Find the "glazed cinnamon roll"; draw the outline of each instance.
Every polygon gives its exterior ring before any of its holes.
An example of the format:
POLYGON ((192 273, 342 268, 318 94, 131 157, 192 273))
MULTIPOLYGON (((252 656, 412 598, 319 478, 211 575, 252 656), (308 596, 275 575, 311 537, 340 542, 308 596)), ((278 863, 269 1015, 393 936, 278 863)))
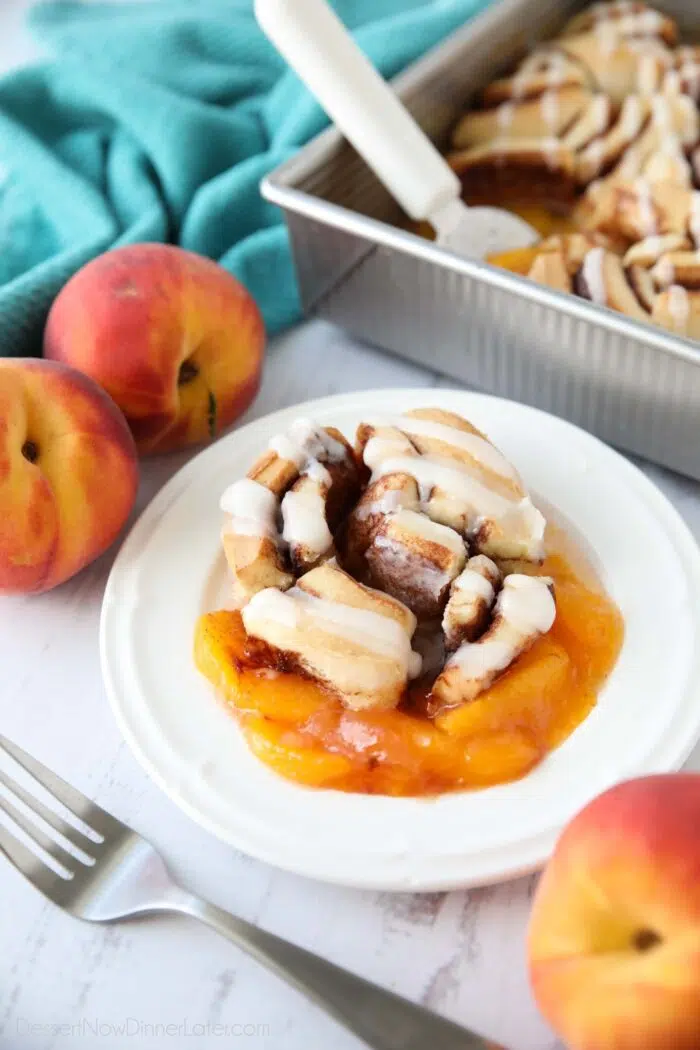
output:
MULTIPOLYGON (((438 409, 421 409, 362 422, 356 433, 356 452, 338 430, 302 420, 274 439, 247 476, 228 488, 221 501, 226 517, 223 534, 224 549, 233 575, 235 596, 246 634, 245 660, 257 665, 312 677, 349 709, 390 709, 405 699, 411 681, 421 673, 421 659, 411 643, 418 624, 429 627, 443 651, 453 653, 443 672, 454 691, 452 668, 462 648, 495 631, 500 638, 512 605, 526 599, 506 597, 518 583, 503 560, 501 568, 492 558, 538 561, 543 555, 545 519, 534 505, 513 465, 476 427, 458 415, 438 409)), ((528 642, 524 637, 500 670, 513 661, 528 642)), ((447 688, 438 677, 438 694, 447 688)), ((470 683, 464 699, 475 695, 470 683)))
POLYGON ((450 708, 474 699, 482 692, 543 634, 551 628, 556 615, 556 607, 551 588, 551 579, 512 573, 506 577, 496 603, 493 622, 477 641, 465 641, 450 658, 433 686, 431 695, 441 709, 450 708))
POLYGON ((462 117, 454 128, 449 162, 462 180, 465 200, 569 215, 569 229, 554 246, 548 237, 533 252, 507 253, 492 260, 561 292, 577 294, 622 312, 633 319, 661 325, 689 338, 697 338, 695 260, 661 260, 667 254, 700 250, 700 46, 679 44, 678 28, 672 19, 646 4, 622 1, 594 4, 570 20, 558 38, 535 49, 512 74, 487 86, 480 105, 462 117), (576 232, 589 238, 590 258, 572 267, 571 256, 576 232), (674 265, 675 279, 658 279, 674 265))
POLYGON ((288 431, 271 439, 268 449, 252 467, 246 478, 234 483, 222 494, 221 507, 225 515, 222 538, 225 555, 233 576, 235 602, 241 606, 258 591, 272 587, 284 590, 292 586, 296 576, 334 554, 333 532, 359 493, 360 483, 359 470, 351 447, 336 428, 321 428, 306 420, 298 420, 288 431))

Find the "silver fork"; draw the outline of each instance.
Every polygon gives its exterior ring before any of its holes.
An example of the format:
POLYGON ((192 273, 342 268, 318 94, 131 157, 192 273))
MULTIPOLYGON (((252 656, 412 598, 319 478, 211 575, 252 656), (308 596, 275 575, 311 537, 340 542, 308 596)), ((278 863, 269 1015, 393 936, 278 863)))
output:
POLYGON ((485 1050, 490 1044, 475 1034, 298 946, 255 926, 189 893, 174 882, 159 854, 150 843, 0 734, 0 748, 50 793, 76 820, 63 819, 0 769, 0 782, 15 800, 0 794, 0 808, 61 870, 61 874, 0 823, 0 848, 17 869, 52 902, 79 919, 106 924, 131 917, 171 912, 186 914, 207 924, 296 988, 375 1050, 422 1050, 433 1045, 445 1050, 485 1050), (14 803, 17 799, 33 813, 31 818, 14 803))

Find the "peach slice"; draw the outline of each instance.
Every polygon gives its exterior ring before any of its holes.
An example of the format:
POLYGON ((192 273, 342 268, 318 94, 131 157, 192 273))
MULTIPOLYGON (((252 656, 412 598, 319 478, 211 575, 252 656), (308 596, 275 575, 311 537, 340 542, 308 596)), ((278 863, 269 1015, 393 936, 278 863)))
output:
POLYGON ((228 703, 240 712, 251 712, 283 722, 293 724, 302 723, 319 711, 336 702, 318 684, 299 675, 283 674, 271 669, 254 668, 245 662, 245 629, 239 612, 224 610, 203 615, 198 621, 195 638, 195 662, 200 671, 210 680, 228 703))
POLYGON ((468 737, 479 734, 515 730, 536 727, 539 736, 547 732, 552 715, 552 701, 564 691, 571 669, 571 662, 565 649, 545 635, 481 696, 475 700, 438 716, 436 725, 451 736, 468 737))
POLYGON ((327 751, 320 747, 308 746, 302 735, 286 726, 262 717, 249 716, 244 719, 243 730, 249 745, 254 754, 284 777, 312 786, 328 785, 352 773, 353 763, 348 757, 327 751))

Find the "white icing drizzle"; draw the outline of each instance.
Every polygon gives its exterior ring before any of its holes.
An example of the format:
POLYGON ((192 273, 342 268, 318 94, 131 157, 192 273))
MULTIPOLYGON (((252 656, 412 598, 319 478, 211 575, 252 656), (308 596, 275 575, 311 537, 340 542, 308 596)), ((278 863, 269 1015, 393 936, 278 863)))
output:
POLYGON ((543 138, 541 143, 545 156, 545 161, 549 170, 554 170, 559 166, 560 158, 561 144, 557 137, 551 137, 543 138))
POLYGON ((544 121, 548 128, 553 132, 556 130, 559 120, 560 109, 559 104, 559 97, 557 91, 551 89, 544 92, 540 101, 540 109, 544 121))
MULTIPOLYGON (((492 443, 478 435, 435 421, 404 415, 386 417, 384 420, 371 422, 374 427, 391 426, 408 435, 439 441, 465 453, 487 470, 505 479, 518 483, 520 479, 514 467, 492 443)), ((372 469, 379 464, 368 460, 365 453, 365 463, 372 469)))
POLYGON ((316 459, 312 459, 305 467, 303 473, 307 476, 315 481, 320 485, 323 485, 329 488, 332 484, 332 478, 330 473, 324 465, 316 459))
POLYGON ((407 452, 410 444, 403 436, 384 436, 375 434, 367 441, 363 453, 364 462, 372 471, 376 470, 384 460, 391 456, 402 455, 407 452))
POLYGON ((609 20, 617 14, 622 15, 634 13, 636 7, 635 0, 613 0, 613 3, 601 2, 591 5, 590 12, 595 23, 609 20))
POLYGON ((454 655, 449 660, 447 666, 459 666, 466 678, 478 681, 485 678, 490 678, 493 674, 505 670, 513 661, 518 654, 518 646, 508 639, 499 637, 494 635, 483 638, 474 643, 463 643, 454 655))
POLYGON ((579 153, 579 158, 585 157, 588 152, 595 159, 596 171, 600 168, 604 152, 604 143, 597 138, 606 131, 610 122, 611 110, 611 101, 605 94, 596 94, 583 113, 575 121, 561 139, 562 143, 579 153))
POLYGON ((476 680, 487 678, 509 666, 529 639, 545 633, 552 627, 556 614, 556 606, 550 590, 551 579, 511 573, 504 581, 503 586, 496 603, 494 626, 486 636, 474 643, 464 643, 450 659, 447 666, 458 666, 466 678, 476 680))
POLYGON ((287 431, 272 438, 268 447, 283 459, 294 464, 302 477, 307 476, 314 484, 290 490, 284 497, 281 504, 283 527, 282 537, 292 549, 301 549, 306 558, 318 558, 329 550, 333 541, 326 519, 325 500, 333 478, 324 463, 338 463, 347 460, 347 451, 344 446, 311 420, 302 418, 294 421, 287 431))
POLYGON ((700 191, 694 191, 691 195, 691 201, 689 223, 689 231, 694 242, 696 249, 700 249, 700 191))
POLYGON ((299 491, 291 490, 287 492, 282 501, 281 508, 283 523, 282 537, 292 549, 301 548, 306 556, 313 560, 328 551, 332 545, 333 539, 325 517, 325 497, 322 489, 317 484, 312 486, 303 486, 299 491))
POLYGON ((560 86, 566 81, 567 60, 565 55, 560 52, 553 51, 551 52, 535 52, 525 58, 511 82, 512 86, 512 99, 517 100, 522 99, 526 94, 529 86, 538 75, 542 75, 547 88, 552 89, 560 86))
POLYGON ((616 23, 611 20, 605 19, 599 19, 595 24, 594 31, 601 54, 606 57, 612 55, 619 45, 619 40, 620 34, 616 23))
POLYGON ((521 634, 545 633, 552 627, 556 614, 556 608, 551 589, 553 582, 551 578, 518 574, 511 574, 506 577, 497 603, 496 612, 521 634))
POLYGON ((464 541, 455 530, 439 523, 434 522, 424 514, 404 508, 401 508, 391 515, 391 522, 402 530, 445 548, 457 556, 464 555, 465 551, 464 541))
POLYGON ((620 113, 618 127, 620 135, 626 140, 633 139, 637 135, 641 128, 644 112, 640 98, 635 95, 630 95, 625 98, 620 113))
POLYGON ((522 63, 519 70, 513 78, 512 83, 512 93, 514 99, 520 99, 525 95, 528 87, 533 77, 541 67, 544 60, 542 55, 536 53, 527 57, 522 63))
POLYGON ((300 469, 311 460, 315 459, 331 463, 344 461, 348 455, 343 445, 310 420, 302 418, 294 421, 286 433, 277 435, 271 439, 268 447, 283 459, 294 463, 300 469))
POLYGON ((651 95, 657 91, 659 78, 658 71, 659 70, 657 57, 652 54, 642 54, 638 65, 637 74, 637 89, 641 95, 651 95))
MULTIPOLYGON (((331 463, 347 459, 347 452, 343 445, 309 420, 300 418, 292 424, 287 432, 276 436, 269 442, 269 448, 283 459, 294 464, 302 476, 307 475, 315 484, 302 486, 300 491, 289 490, 282 501, 283 539, 292 546, 302 546, 308 554, 320 556, 331 547, 332 539, 325 517, 325 496, 332 483, 332 476, 320 460, 331 463)), ((231 516, 224 526, 225 532, 241 535, 268 537, 278 542, 280 538, 277 529, 278 502, 275 494, 262 485, 248 477, 233 484, 222 495, 220 503, 222 510, 231 516)))
POLYGON ((676 102, 676 106, 680 107, 682 119, 681 141, 685 147, 689 147, 693 145, 697 142, 700 132, 700 121, 697 107, 693 100, 686 94, 681 94, 676 102))
POLYGON ((403 473, 413 477, 418 484, 422 503, 427 506, 433 491, 436 487, 442 490, 452 499, 460 502, 469 517, 469 530, 476 531, 487 522, 497 522, 505 534, 519 538, 530 556, 537 558, 541 556, 545 524, 544 516, 536 509, 528 495, 520 499, 507 499, 489 488, 459 466, 455 461, 438 457, 422 456, 416 457, 390 457, 380 465, 377 476, 393 473, 403 473))
POLYGON ((664 154, 673 158, 678 165, 684 177, 690 179, 690 168, 682 148, 690 146, 697 141, 700 125, 695 104, 687 95, 681 94, 674 96, 656 94, 651 98, 652 122, 659 136, 659 150, 664 154), (680 119, 680 128, 676 128, 676 118, 680 119))
POLYGON ((604 94, 597 94, 593 99, 590 105, 588 116, 592 126, 591 131, 596 134, 603 132, 606 128, 610 119, 611 105, 609 97, 604 94))
POLYGON ((643 177, 638 177, 634 183, 638 198, 639 215, 644 237, 652 236, 658 234, 658 226, 651 187, 648 181, 643 177))
POLYGON ((452 592, 458 592, 467 599, 482 599, 489 605, 494 601, 495 589, 490 579, 476 569, 468 565, 454 581, 452 587, 452 592))
POLYGON ((220 508, 231 517, 225 526, 225 531, 241 535, 277 538, 276 518, 277 510, 277 501, 274 493, 262 485, 249 478, 244 478, 234 483, 225 490, 220 499, 220 508))
POLYGON ((314 596, 296 585, 285 593, 271 587, 258 592, 243 609, 242 616, 247 634, 266 640, 268 624, 276 623, 289 630, 303 632, 307 624, 326 634, 347 640, 350 644, 397 661, 406 677, 415 677, 420 673, 421 657, 411 649, 410 635, 397 620, 372 610, 360 609, 314 596))
POLYGON ((688 292, 686 288, 677 284, 673 284, 668 290, 668 299, 669 311, 674 325, 674 329, 680 333, 686 333, 690 310, 690 302, 688 292))
POLYGON ((662 133, 667 133, 672 127, 672 119, 669 99, 659 94, 654 94, 650 100, 652 116, 652 121, 662 133))
POLYGON ((385 516, 391 514, 402 506, 405 495, 401 490, 397 489, 385 491, 380 499, 364 503, 360 503, 354 511, 354 515, 357 520, 362 521, 374 516, 381 515, 385 516))
POLYGON ((665 67, 670 67, 673 63, 674 55, 663 40, 657 37, 634 38, 634 36, 627 39, 626 43, 628 48, 636 53, 641 55, 650 54, 656 56, 665 67))
MULTIPOLYGON (((528 496, 520 496, 515 492, 506 496, 500 494, 474 474, 473 464, 437 454, 420 455, 405 451, 396 453, 400 445, 396 437, 384 438, 371 438, 365 449, 365 462, 373 469, 372 480, 392 474, 406 474, 418 484, 421 507, 430 515, 430 502, 433 491, 439 488, 447 500, 457 504, 459 515, 467 519, 468 529, 476 534, 483 526, 499 524, 503 543, 515 541, 528 557, 539 558, 542 551, 545 521, 528 496)), ((401 435, 401 428, 455 444, 464 443, 464 447, 485 457, 490 465, 497 466, 512 478, 514 469, 491 444, 478 436, 433 421, 403 416, 389 418, 389 424, 396 418, 395 434, 401 435)), ((388 425, 385 419, 377 426, 388 425)))
POLYGON ((666 250, 669 240, 668 235, 655 235, 644 240, 638 243, 638 247, 651 255, 657 256, 666 250))
POLYGON ((282 459, 294 463, 298 469, 303 465, 307 457, 306 451, 299 446, 288 434, 279 434, 272 438, 269 443, 268 448, 277 454, 282 459))
POLYGON ((630 248, 624 257, 624 266, 638 264, 647 267, 657 262, 662 255, 679 247, 679 237, 675 234, 666 234, 662 235, 655 235, 638 242, 630 248))
POLYGON ((549 89, 561 86, 565 78, 567 61, 564 55, 558 52, 553 52, 549 58, 549 65, 546 74, 546 82, 549 89))
POLYGON ((600 169, 604 160, 606 151, 606 146, 603 139, 597 139, 589 144, 581 153, 580 159, 588 172, 593 173, 597 173, 600 169))
POLYGON ((392 473, 402 473, 413 477, 419 485, 422 503, 428 502, 432 490, 437 487, 461 500, 478 513, 498 519, 512 511, 517 503, 500 495, 465 471, 455 461, 431 456, 398 456, 387 459, 377 468, 377 478, 392 473))
POLYGON ((584 281, 592 302, 601 306, 607 305, 607 295, 604 272, 604 248, 596 247, 586 253, 582 267, 582 277, 584 281))
POLYGON ((691 72, 686 74, 688 82, 687 85, 687 92, 697 104, 700 93, 700 62, 695 64, 691 72))
POLYGON ((654 266, 651 272, 651 276, 658 287, 664 288, 673 284, 675 279, 675 266, 671 258, 667 256, 660 258, 654 266))
POLYGON ((662 153, 672 157, 678 162, 680 167, 690 171, 682 149, 682 144, 689 138, 688 144, 692 144, 697 138, 697 113, 691 100, 683 96, 673 100, 673 108, 670 100, 666 97, 656 94, 651 99, 652 121, 659 134, 660 138, 659 147, 662 153), (681 114, 683 126, 682 139, 680 139, 674 125, 674 112, 681 114), (692 113, 688 110, 687 105, 691 107, 692 113))
POLYGON ((633 16, 634 20, 634 24, 636 28, 641 28, 642 32, 653 35, 663 28, 663 17, 658 11, 652 10, 639 13, 633 16))
POLYGON ((496 589, 501 583, 501 574, 495 563, 483 555, 477 555, 469 560, 464 570, 451 584, 450 596, 443 615, 442 626, 448 648, 453 648, 480 627, 485 626, 484 621, 487 612, 493 605, 496 595, 496 589))
POLYGON ((625 13, 619 18, 602 17, 596 20, 599 28, 608 27, 617 39, 629 36, 655 36, 663 26, 663 17, 653 9, 640 12, 632 11, 625 13))
POLYGON ((677 91, 696 98, 700 90, 700 55, 692 48, 679 48, 677 54, 681 59, 681 64, 677 74, 678 78, 677 91))
POLYGON ((473 645, 463 644, 457 652, 459 659, 450 661, 451 665, 455 664, 459 666, 466 677, 476 681, 486 678, 490 678, 495 673, 504 671, 511 665, 518 654, 518 647, 508 640, 493 636, 473 645))
POLYGON ((516 110, 516 103, 509 101, 501 104, 497 109, 497 123, 498 127, 502 133, 508 132, 513 123, 516 110))

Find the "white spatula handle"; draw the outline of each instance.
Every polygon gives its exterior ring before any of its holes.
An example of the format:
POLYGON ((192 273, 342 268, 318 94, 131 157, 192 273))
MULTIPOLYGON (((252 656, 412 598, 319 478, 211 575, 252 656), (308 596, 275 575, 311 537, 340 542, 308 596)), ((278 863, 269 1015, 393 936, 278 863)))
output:
POLYGON ((261 28, 393 196, 413 219, 424 219, 460 194, 459 180, 386 83, 363 54, 325 0, 255 0, 255 13, 261 28))

